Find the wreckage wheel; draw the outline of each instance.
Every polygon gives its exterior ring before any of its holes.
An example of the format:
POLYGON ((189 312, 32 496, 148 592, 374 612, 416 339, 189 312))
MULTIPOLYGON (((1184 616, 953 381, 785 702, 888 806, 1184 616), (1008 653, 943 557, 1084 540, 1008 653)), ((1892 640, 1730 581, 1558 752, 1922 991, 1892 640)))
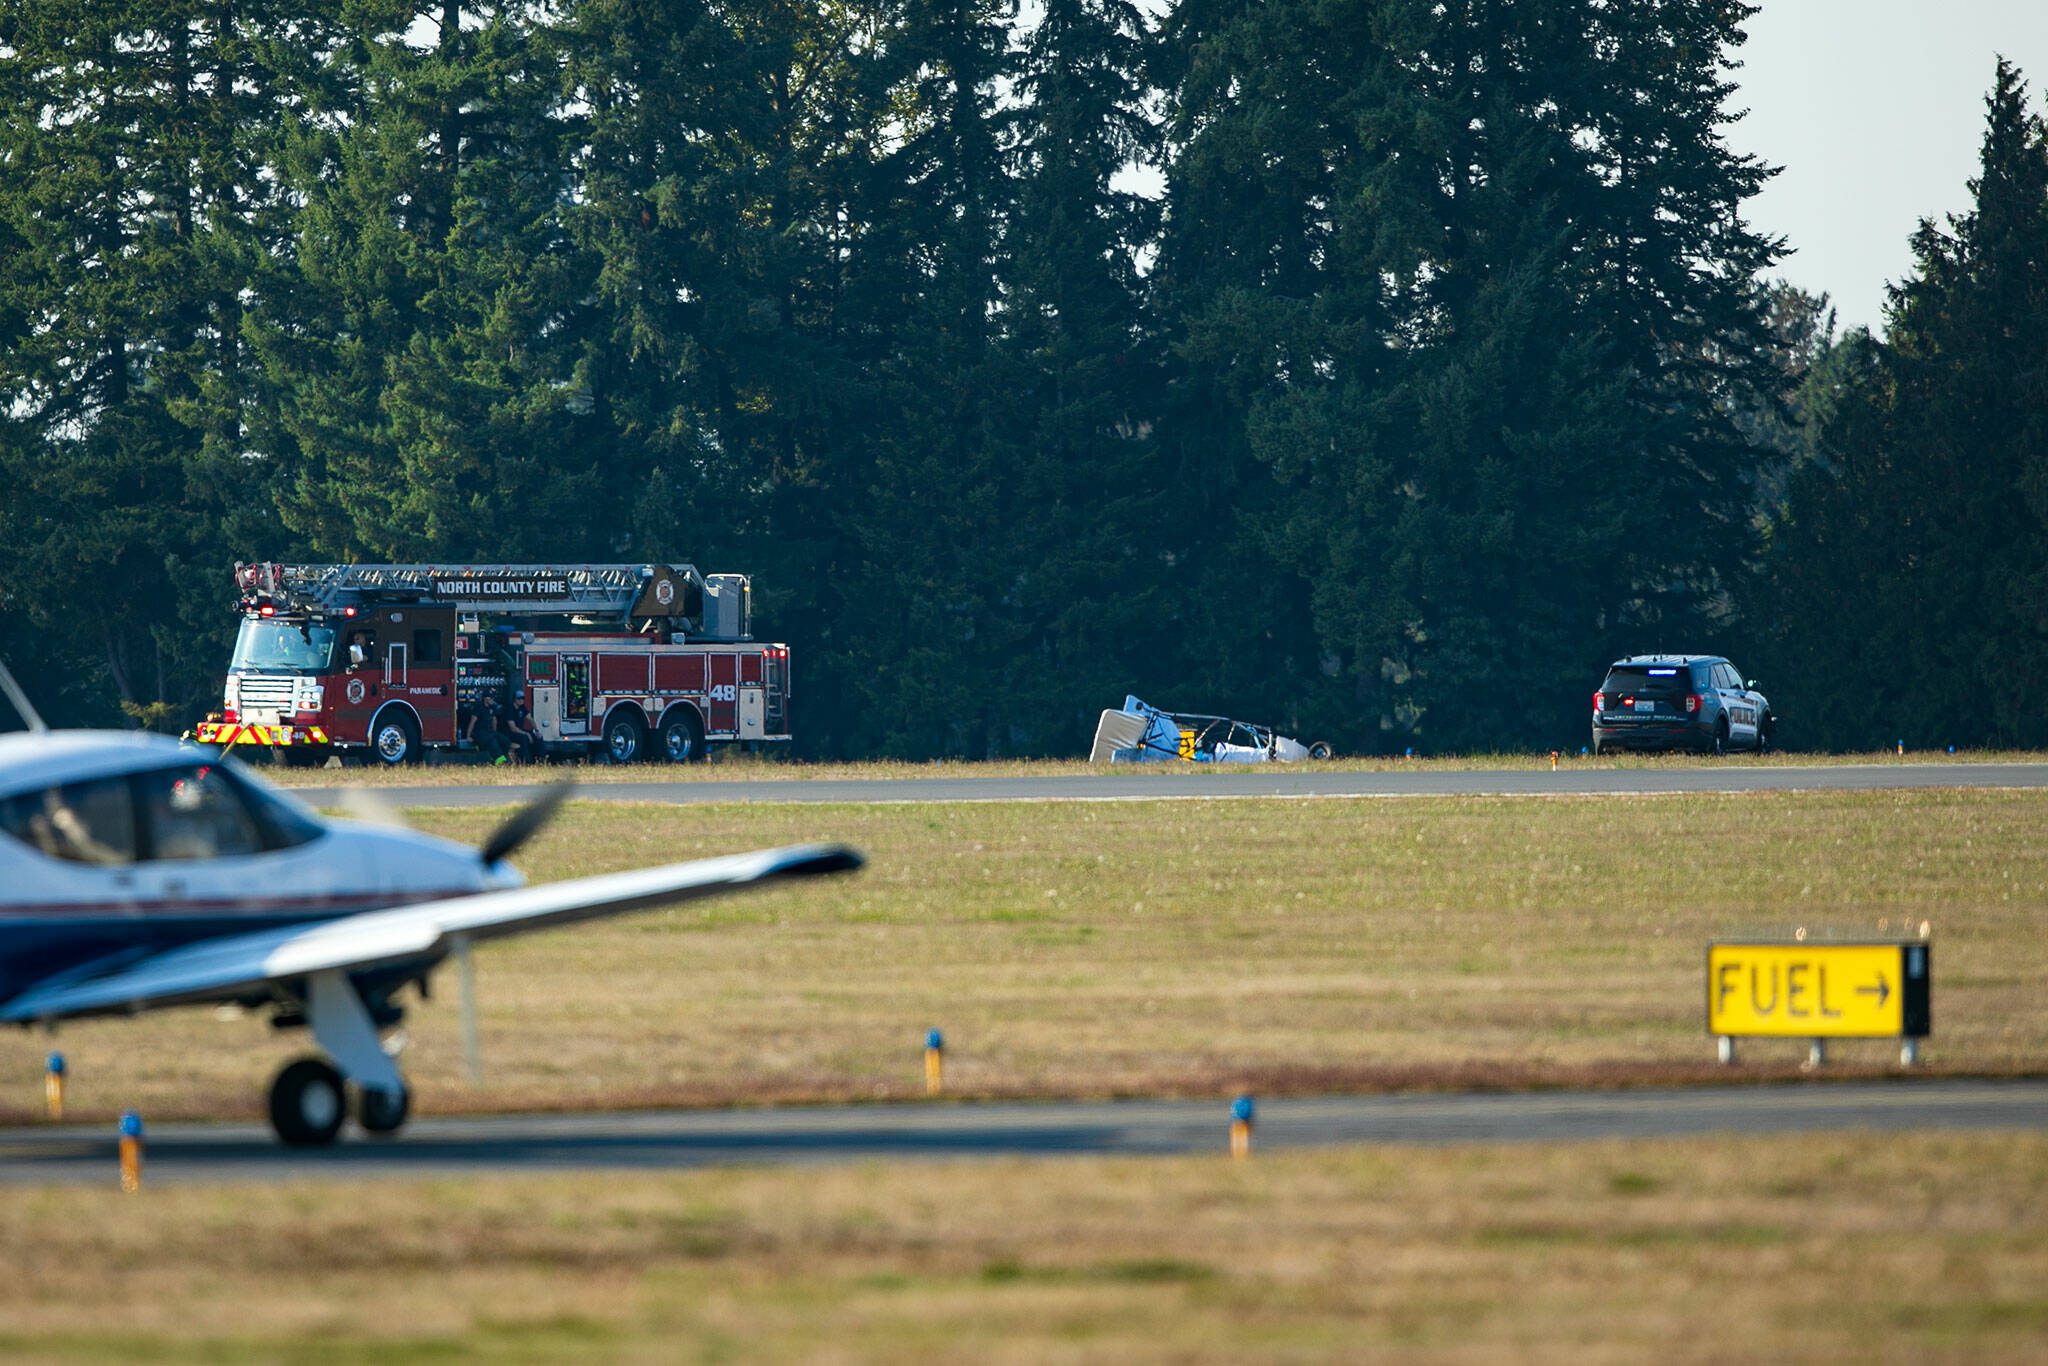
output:
POLYGON ((346 1114, 344 1083, 338 1071, 322 1058, 302 1058, 286 1066, 276 1077, 269 1095, 269 1115, 277 1136, 287 1145, 305 1147, 328 1145, 336 1139, 346 1114))
POLYGON ((1318 741, 1310 744, 1307 748, 1308 757, 1314 760, 1328 760, 1334 756, 1334 749, 1326 742, 1318 741))

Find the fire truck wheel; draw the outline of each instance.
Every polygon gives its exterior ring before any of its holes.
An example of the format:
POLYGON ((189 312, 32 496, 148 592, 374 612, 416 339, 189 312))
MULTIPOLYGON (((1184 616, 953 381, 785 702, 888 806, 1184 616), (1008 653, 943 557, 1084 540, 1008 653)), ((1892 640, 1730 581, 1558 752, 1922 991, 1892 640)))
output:
POLYGON ((681 763, 700 762, 704 757, 705 748, 699 724, 694 714, 685 708, 677 708, 664 720, 661 730, 662 747, 666 758, 672 762, 681 763))
POLYGON ((313 768, 324 764, 328 756, 327 746, 296 745, 283 748, 280 752, 285 767, 299 769, 313 768))
POLYGON ((620 707, 608 713, 603 729, 603 744, 606 757, 612 764, 630 764, 642 758, 646 747, 645 729, 636 716, 620 707))
POLYGON ((377 719, 371 738, 372 752, 379 763, 388 766, 397 766, 415 761, 420 755, 420 742, 418 734, 409 716, 399 710, 390 710, 377 719))

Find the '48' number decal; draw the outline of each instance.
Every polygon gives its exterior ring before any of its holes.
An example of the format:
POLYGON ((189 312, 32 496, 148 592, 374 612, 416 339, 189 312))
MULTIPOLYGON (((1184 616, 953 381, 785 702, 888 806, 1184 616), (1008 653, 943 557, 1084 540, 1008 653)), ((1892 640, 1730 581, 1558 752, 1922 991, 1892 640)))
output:
POLYGON ((710 699, 714 702, 737 702, 737 689, 735 684, 716 684, 710 690, 710 699))

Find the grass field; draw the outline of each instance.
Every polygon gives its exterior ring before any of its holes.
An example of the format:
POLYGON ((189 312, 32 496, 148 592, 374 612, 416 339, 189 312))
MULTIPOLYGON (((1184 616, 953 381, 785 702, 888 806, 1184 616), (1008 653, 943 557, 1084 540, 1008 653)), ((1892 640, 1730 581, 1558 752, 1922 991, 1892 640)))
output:
MULTIPOLYGON (((570 774, 580 783, 761 780, 776 781, 851 779, 1051 777, 1109 773, 1110 769, 1081 760, 1044 760, 827 763, 793 760, 777 749, 751 754, 727 750, 718 752, 712 762, 692 765, 646 764, 615 766, 598 762, 489 766, 466 754, 436 755, 426 764, 391 769, 354 761, 345 767, 298 770, 265 763, 263 751, 244 751, 243 757, 263 765, 268 776, 285 786, 424 786, 458 784, 524 784, 570 774)), ((2048 755, 2029 751, 1914 751, 1900 756, 1891 751, 1837 755, 1782 752, 1715 757, 1688 754, 1580 756, 1574 748, 1560 753, 1559 763, 1575 770, 1833 766, 1865 764, 2024 763, 2048 761, 2048 755)), ((1549 769, 1548 751, 1431 758, 1348 757, 1300 766, 1305 770, 1341 772, 1523 770, 1549 769)), ((1242 768, 1163 763, 1116 766, 1115 774, 1164 778, 1199 773, 1243 772, 1242 768)))
MULTIPOLYGON (((2040 931, 2048 890, 2048 792, 1934 791, 1633 797, 780 807, 572 805, 519 859, 532 876, 549 879, 802 839, 842 839, 868 851, 870 868, 845 880, 700 904, 486 946, 478 952, 486 1085, 464 1082, 454 1008, 441 998, 414 1010, 406 1062, 422 1111, 917 1096, 924 1030, 947 1031, 949 1087, 976 1096, 1264 1093, 1405 1086, 1617 1084, 1717 1077, 1702 1022, 1703 948, 1712 937, 1752 931, 1850 937, 1931 927, 1935 947, 1933 1071, 2036 1072, 2048 1065, 2048 943, 2040 931)), ((185 1011, 69 1026, 54 1041, 70 1056, 72 1113, 89 1119, 135 1105, 152 1118, 256 1115, 274 1068, 307 1044, 254 1018, 185 1011)), ((20 1122, 40 1112, 41 1035, 0 1035, 0 1113, 20 1122)), ((1746 1045, 1743 1075, 1795 1073, 1804 1048, 1792 1042, 1746 1045)), ((502 812, 419 812, 422 826, 478 840, 502 812)), ((1893 1067, 1894 1045, 1840 1044, 1831 1072, 1893 1067)))
POLYGON ((1082 1159, 359 1185, 11 1191, 0 1205, 0 1355, 16 1361, 128 1359, 297 1361, 597 1357, 634 1360, 1289 1360, 1399 1356, 1567 1360, 2018 1360, 2048 1353, 2048 1139, 2031 1135, 1845 1137, 1406 1150, 1402 1148, 1144 1160, 1082 1159))

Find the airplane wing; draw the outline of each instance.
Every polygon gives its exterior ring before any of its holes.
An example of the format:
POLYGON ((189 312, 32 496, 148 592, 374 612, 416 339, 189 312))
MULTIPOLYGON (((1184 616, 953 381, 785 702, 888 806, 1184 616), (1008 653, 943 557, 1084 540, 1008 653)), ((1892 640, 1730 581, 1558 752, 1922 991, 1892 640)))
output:
POLYGON ((0 1005, 0 1022, 30 1023, 101 1014, 130 1013, 167 1006, 235 998, 268 984, 330 970, 355 971, 443 957, 461 940, 479 941, 638 909, 705 897, 776 880, 854 870, 863 864, 857 851, 838 845, 801 845, 359 913, 323 922, 224 936, 158 953, 110 971, 37 986, 0 1005))

